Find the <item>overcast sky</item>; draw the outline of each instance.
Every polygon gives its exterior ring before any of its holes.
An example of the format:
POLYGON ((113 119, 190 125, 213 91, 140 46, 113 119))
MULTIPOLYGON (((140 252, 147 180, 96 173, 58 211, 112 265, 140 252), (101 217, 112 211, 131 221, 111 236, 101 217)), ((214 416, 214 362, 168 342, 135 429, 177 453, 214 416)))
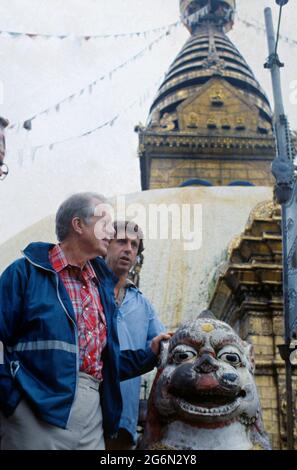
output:
MULTIPOLYGON (((59 114, 55 111, 33 121, 32 132, 7 130, 7 163, 10 169, 9 177, 0 184, 0 243, 27 226, 54 212, 61 201, 73 192, 89 190, 100 192, 108 196, 140 191, 140 178, 137 148, 138 140, 133 127, 147 118, 149 106, 166 71, 188 37, 187 29, 179 27, 136 60, 105 80, 84 95, 61 107, 59 114), (53 150, 46 148, 37 151, 33 162, 30 148, 78 135, 111 119, 116 115, 120 115, 115 124, 86 137, 55 146, 53 150)), ((3 102, 0 113, 13 123, 24 120, 74 93, 135 55, 162 33, 155 33, 142 37, 81 41, 74 39, 32 39, 24 37, 14 39, 5 35, 0 35, 1 80, 3 88, 3 102)), ((0 0, 0 30, 18 32, 87 35, 142 31, 170 24, 179 19, 179 0, 0 0)), ((230 37, 244 56, 271 99, 270 74, 262 67, 268 52, 265 35, 237 21, 230 37)), ((283 70, 283 88, 286 110, 293 128, 297 128, 297 106, 292 99, 291 85, 297 84, 297 47, 280 42, 280 56, 287 66, 283 70)), ((277 12, 274 0, 237 0, 238 17, 264 23, 264 7, 271 6, 277 12)), ((282 33, 296 40, 297 0, 291 0, 284 10, 282 33)))

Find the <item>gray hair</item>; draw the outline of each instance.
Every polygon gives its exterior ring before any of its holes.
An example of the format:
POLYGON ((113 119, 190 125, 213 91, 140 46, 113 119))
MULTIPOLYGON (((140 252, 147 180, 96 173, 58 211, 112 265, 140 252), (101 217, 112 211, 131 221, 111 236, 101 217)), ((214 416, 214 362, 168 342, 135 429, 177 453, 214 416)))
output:
POLYGON ((105 202, 107 200, 101 195, 96 193, 90 192, 86 192, 84 193, 78 193, 71 196, 64 201, 60 206, 56 214, 55 227, 56 225, 56 235, 59 242, 63 242, 71 232, 72 222, 73 218, 78 217, 84 221, 84 223, 88 223, 90 219, 94 214, 94 206, 91 201, 95 199, 101 202, 105 202))

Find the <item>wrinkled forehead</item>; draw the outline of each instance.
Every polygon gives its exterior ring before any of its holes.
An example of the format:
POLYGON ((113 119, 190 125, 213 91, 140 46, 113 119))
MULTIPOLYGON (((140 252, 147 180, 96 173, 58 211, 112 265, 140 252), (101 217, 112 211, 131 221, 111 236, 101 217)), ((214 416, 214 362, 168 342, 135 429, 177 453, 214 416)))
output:
POLYGON ((170 342, 170 349, 172 349, 179 344, 188 344, 198 349, 206 346, 210 346, 215 349, 219 349, 227 345, 233 345, 243 351, 244 351, 243 342, 233 329, 225 323, 215 320, 208 319, 206 320, 197 320, 187 324, 182 327, 175 333, 170 342))

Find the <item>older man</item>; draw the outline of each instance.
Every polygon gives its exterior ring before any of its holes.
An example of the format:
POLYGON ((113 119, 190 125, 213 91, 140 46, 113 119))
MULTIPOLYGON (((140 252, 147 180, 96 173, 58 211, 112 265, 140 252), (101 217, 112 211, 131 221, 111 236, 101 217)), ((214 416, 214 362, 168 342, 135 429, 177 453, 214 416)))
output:
MULTIPOLYGON (((115 235, 108 248, 106 260, 108 265, 119 280, 115 288, 115 295, 118 306, 118 331, 121 350, 135 350, 149 347, 153 338, 165 330, 153 306, 128 277, 131 269, 135 264, 138 256, 144 251, 143 240, 143 234, 139 226, 127 221, 119 221, 114 223, 115 235)), ((121 388, 123 407, 118 438, 108 442, 107 447, 111 450, 127 450, 132 448, 136 442, 140 392, 140 376, 121 383, 121 388)))
POLYGON ((167 335, 160 336, 152 341, 151 347, 140 351, 124 351, 120 355, 116 324, 116 305, 114 299, 114 290, 117 280, 109 270, 101 257, 105 256, 114 231, 101 207, 105 200, 102 196, 91 193, 73 195, 61 205, 56 216, 56 232, 59 244, 32 243, 23 252, 23 257, 9 266, 0 278, 0 340, 4 346, 4 364, 0 365, 0 386, 1 426, 2 430, 1 449, 78 449, 104 449, 103 429, 107 437, 113 437, 117 434, 122 407, 120 388, 120 379, 127 379, 152 369, 156 363, 160 340, 165 339, 167 335))

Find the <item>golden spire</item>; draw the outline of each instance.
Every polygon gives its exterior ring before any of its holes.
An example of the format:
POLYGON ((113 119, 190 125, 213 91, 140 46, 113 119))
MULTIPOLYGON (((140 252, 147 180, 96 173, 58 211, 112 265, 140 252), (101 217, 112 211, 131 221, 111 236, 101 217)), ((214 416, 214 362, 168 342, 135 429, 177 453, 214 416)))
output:
POLYGON ((200 25, 207 23, 211 23, 221 27, 226 33, 232 29, 234 21, 234 16, 236 5, 236 0, 180 0, 180 8, 182 21, 191 34, 195 34, 200 25))
POLYGON ((233 26, 236 0, 180 0, 181 19, 191 34, 167 72, 150 109, 150 113, 146 127, 138 127, 140 143, 139 150, 141 167, 142 189, 155 189, 163 187, 172 187, 195 180, 199 184, 227 185, 243 181, 248 184, 263 185, 270 185, 272 181, 270 166, 275 154, 272 120, 272 113, 268 98, 244 58, 226 34, 233 26))
MULTIPOLYGON (((184 102, 196 94, 206 83, 215 78, 228 82, 232 87, 243 95, 259 109, 261 117, 261 122, 257 132, 265 134, 271 132, 271 125, 272 115, 270 105, 267 97, 244 58, 225 33, 232 28, 236 4, 236 0, 180 0, 180 8, 182 20, 192 34, 170 67, 151 107, 148 123, 149 127, 157 128, 160 124, 162 129, 169 131, 177 129, 177 108, 184 102)), ((212 109, 218 109, 223 107, 219 96, 213 96, 211 100, 212 109)), ((234 129, 241 132, 245 126, 242 117, 238 116, 234 125, 234 129)), ((197 129, 197 120, 193 112, 190 116, 190 129, 197 129)), ((222 124, 222 128, 226 130, 231 129, 227 117, 222 124)), ((209 120, 209 128, 216 129, 215 123, 210 115, 209 120)))

